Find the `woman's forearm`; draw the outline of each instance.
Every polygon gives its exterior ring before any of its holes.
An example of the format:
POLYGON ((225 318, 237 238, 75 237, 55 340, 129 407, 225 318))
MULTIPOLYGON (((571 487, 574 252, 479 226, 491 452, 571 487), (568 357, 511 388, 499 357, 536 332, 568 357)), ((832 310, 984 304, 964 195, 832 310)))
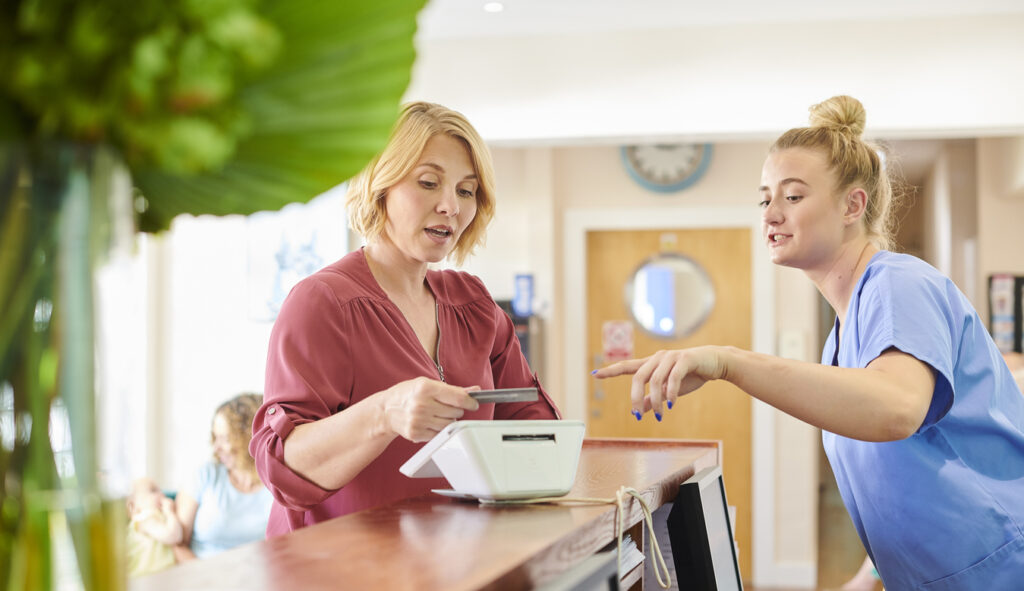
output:
POLYGON ((284 447, 284 460, 288 467, 308 480, 327 490, 338 489, 349 482, 381 454, 397 435, 382 426, 382 411, 378 400, 371 397, 341 412, 314 422, 297 425, 287 437, 284 447))
POLYGON ((477 387, 461 387, 422 377, 401 382, 368 397, 340 412, 315 422, 298 425, 289 433, 284 445, 284 462, 292 470, 324 489, 331 490, 343 487, 379 456, 397 436, 412 441, 427 441, 451 422, 462 417, 465 412, 478 410, 479 405, 468 393, 477 387))
POLYGON ((936 379, 930 367, 909 355, 892 349, 884 353, 869 364, 867 368, 843 368, 781 358, 729 347, 723 351, 725 372, 723 378, 749 394, 799 419, 823 429, 843 436, 866 441, 891 441, 909 437, 920 427, 928 411, 936 379))

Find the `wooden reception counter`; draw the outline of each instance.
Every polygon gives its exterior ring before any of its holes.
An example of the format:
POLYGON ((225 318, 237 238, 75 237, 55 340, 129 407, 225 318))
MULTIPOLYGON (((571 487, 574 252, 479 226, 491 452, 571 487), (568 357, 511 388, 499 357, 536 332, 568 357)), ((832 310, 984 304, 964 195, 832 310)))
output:
MULTIPOLYGON (((615 505, 482 505, 430 494, 338 518, 278 537, 237 548, 208 559, 188 563, 131 582, 131 591, 237 590, 396 589, 433 590, 528 589, 553 579, 596 552, 615 545, 615 505)), ((653 511, 676 496, 679 484, 700 469, 720 464, 720 447, 717 441, 629 439, 586 439, 574 485, 568 497, 613 498, 623 484, 639 490, 653 511)), ((642 516, 638 502, 628 503, 630 532, 640 545, 642 516)), ((642 567, 624 577, 624 587, 639 586, 642 567)))

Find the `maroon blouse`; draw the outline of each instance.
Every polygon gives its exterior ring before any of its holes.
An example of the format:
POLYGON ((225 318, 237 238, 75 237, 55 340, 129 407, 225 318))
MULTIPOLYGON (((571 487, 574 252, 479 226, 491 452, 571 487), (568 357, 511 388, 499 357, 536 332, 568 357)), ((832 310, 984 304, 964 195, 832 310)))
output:
MULTIPOLYGON (((393 304, 374 279, 360 249, 298 283, 286 299, 271 333, 266 370, 264 403, 255 416, 250 450, 261 478, 275 497, 266 532, 271 537, 341 515, 373 507, 448 486, 444 479, 410 479, 397 469, 423 445, 397 437, 380 456, 340 490, 326 490, 300 476, 284 463, 284 442, 295 425, 321 420, 399 382, 421 376, 439 379, 439 371, 399 309, 393 304)), ((558 410, 527 365, 509 317, 498 307, 478 278, 462 271, 428 271, 426 280, 436 299, 439 331, 438 360, 447 383, 463 386, 479 385, 482 389, 537 386, 542 396, 532 403, 482 404, 477 412, 467 412, 463 419, 560 419, 558 410)))

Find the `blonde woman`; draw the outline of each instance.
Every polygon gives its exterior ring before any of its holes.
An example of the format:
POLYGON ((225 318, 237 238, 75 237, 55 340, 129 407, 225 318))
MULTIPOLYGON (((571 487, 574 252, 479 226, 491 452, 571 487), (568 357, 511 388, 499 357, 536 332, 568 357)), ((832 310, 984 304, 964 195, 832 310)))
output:
POLYGON ((755 397, 823 430, 823 442, 844 502, 886 589, 971 590, 1017 589, 1024 580, 1024 401, 984 324, 967 299, 950 280, 916 257, 891 252, 891 187, 877 149, 862 139, 866 113, 858 100, 839 95, 811 108, 811 126, 787 131, 772 145, 762 170, 759 191, 764 242, 773 263, 803 270, 838 316, 818 364, 794 361, 728 347, 708 346, 658 353, 646 359, 623 361, 595 372, 600 379, 632 373, 632 411, 639 420, 647 410, 656 413, 709 380, 725 379, 755 397))
POLYGON ((429 265, 450 257, 458 264, 480 244, 494 211, 495 195, 490 153, 476 131, 461 114, 436 104, 418 102, 405 105, 384 151, 350 184, 347 203, 351 226, 365 237, 367 245, 300 282, 286 298, 271 335, 266 372, 265 403, 256 415, 251 451, 260 473, 276 498, 266 533, 272 536, 338 516, 446 487, 444 479, 409 479, 397 469, 437 432, 456 419, 555 419, 558 412, 524 359, 513 325, 478 278, 463 272, 430 270, 429 265), (542 391, 536 403, 478 404, 469 394, 472 390, 532 386, 542 391))
POLYGON ((207 557, 243 544, 263 539, 272 500, 270 493, 261 481, 248 450, 253 417, 262 402, 262 395, 245 392, 221 404, 215 412, 212 423, 211 436, 214 458, 199 469, 192 487, 179 492, 176 498, 178 516, 184 528, 184 543, 174 549, 178 562, 207 557))

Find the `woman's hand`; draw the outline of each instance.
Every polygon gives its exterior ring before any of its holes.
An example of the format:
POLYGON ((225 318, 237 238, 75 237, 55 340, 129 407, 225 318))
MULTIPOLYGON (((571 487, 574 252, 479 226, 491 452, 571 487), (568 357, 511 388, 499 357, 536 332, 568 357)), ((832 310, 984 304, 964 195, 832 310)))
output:
POLYGON ((397 436, 416 442, 429 440, 446 426, 469 411, 477 410, 480 404, 468 394, 479 386, 461 387, 421 377, 395 384, 366 398, 339 412, 312 422, 296 425, 285 440, 284 463, 299 475, 326 490, 336 490, 347 484, 376 459, 397 436))
POLYGON ((455 386, 423 377, 419 377, 396 384, 385 391, 384 412, 388 428, 401 437, 416 442, 429 440, 450 423, 462 417, 466 411, 476 411, 480 404, 468 394, 480 389, 478 385, 467 388, 455 386))
POLYGON ((727 371, 723 347, 704 346, 687 349, 660 351, 648 357, 617 362, 594 372, 594 376, 600 379, 632 374, 631 399, 634 415, 639 419, 643 413, 653 409, 659 420, 664 402, 671 408, 677 398, 698 389, 708 381, 725 378, 727 371))
POLYGON ((633 411, 639 420, 642 412, 653 410, 658 418, 663 402, 671 404, 680 396, 690 393, 709 381, 717 379, 726 380, 744 392, 796 418, 820 428, 842 436, 865 441, 896 441, 913 435, 923 424, 931 405, 936 382, 936 372, 931 366, 895 348, 888 349, 862 368, 844 368, 782 358, 726 346, 704 346, 672 351, 661 351, 647 358, 623 361, 595 371, 596 378, 633 374, 631 393, 633 411))

